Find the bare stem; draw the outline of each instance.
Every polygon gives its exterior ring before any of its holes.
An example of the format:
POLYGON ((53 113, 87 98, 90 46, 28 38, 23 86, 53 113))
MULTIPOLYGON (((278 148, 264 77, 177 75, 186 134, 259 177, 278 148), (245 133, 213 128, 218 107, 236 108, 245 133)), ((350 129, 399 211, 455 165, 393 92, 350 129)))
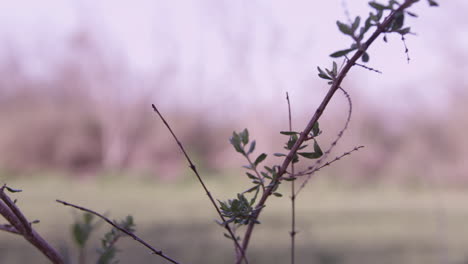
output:
POLYGON ((219 209, 213 197, 206 186, 194 164, 188 155, 183 146, 173 131, 168 123, 160 112, 154 104, 152 104, 152 109, 156 112, 167 128, 172 135, 179 147, 183 153, 186 159, 189 164, 189 166, 196 176, 198 180, 202 186, 213 206, 216 210, 220 218, 224 224, 225 229, 226 229, 234 242, 236 249, 240 254, 238 258, 238 264, 243 260, 248 264, 248 261, 245 255, 245 250, 241 246, 236 238, 236 237, 230 226, 226 222, 226 220, 219 209))
MULTIPOLYGON (((414 4, 418 0, 407 0, 386 17, 382 24, 379 25, 375 31, 363 45, 361 49, 357 50, 350 60, 346 62, 343 68, 333 82, 328 92, 317 109, 315 113, 301 134, 299 138, 284 160, 278 173, 278 177, 273 180, 257 204, 252 217, 254 221, 250 221, 244 236, 242 247, 245 253, 247 250, 252 233, 258 218, 268 198, 281 180, 281 176, 285 173, 292 160, 294 155, 305 140, 312 129, 314 124, 318 121, 335 93, 339 88, 343 80, 349 71, 354 65, 358 59, 362 56, 367 49, 375 40, 379 35, 385 31, 394 19, 396 14, 404 10, 414 4)), ((237 263, 241 262, 239 259, 237 263)))
MULTIPOLYGON (((291 253, 290 251, 291 257, 291 264, 295 264, 295 236, 297 232, 296 233, 295 222, 295 205, 296 207, 295 201, 296 197, 295 186, 295 180, 292 180, 291 183, 291 229, 290 233, 291 239, 291 249, 290 247, 291 253)), ((288 93, 286 93, 286 98, 288 106, 288 115, 289 127, 289 131, 292 132, 292 123, 291 110, 290 101, 288 93)), ((294 166, 294 163, 292 163, 291 166, 291 171, 293 175, 295 170, 294 166)))
POLYGON ((57 199, 56 202, 63 204, 63 205, 72 207, 91 214, 95 215, 99 217, 115 228, 131 237, 138 242, 143 245, 150 250, 155 254, 158 255, 172 263, 176 264, 180 264, 178 262, 166 255, 160 250, 158 250, 153 247, 143 240, 141 239, 132 232, 129 231, 119 226, 115 223, 106 217, 92 210, 76 205, 60 200, 57 199))

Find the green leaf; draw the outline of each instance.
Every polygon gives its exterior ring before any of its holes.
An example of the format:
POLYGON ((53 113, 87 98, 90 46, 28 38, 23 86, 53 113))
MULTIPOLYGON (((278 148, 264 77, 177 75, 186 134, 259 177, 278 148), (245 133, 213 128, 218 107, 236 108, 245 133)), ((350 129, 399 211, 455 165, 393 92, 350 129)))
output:
POLYGON ((314 140, 314 152, 319 155, 322 156, 323 154, 322 150, 321 149, 316 140, 314 140))
POLYGON ((267 166, 264 166, 265 170, 266 170, 271 174, 275 173, 274 169, 267 166))
POLYGON ((83 219, 84 223, 88 225, 91 224, 92 221, 94 217, 94 215, 90 213, 86 213, 83 215, 83 219))
POLYGON ((240 134, 243 145, 246 145, 249 141, 249 133, 246 127, 240 134))
POLYGON ((91 226, 85 225, 87 224, 74 223, 72 227, 72 229, 73 237, 77 245, 81 248, 83 248, 85 245, 88 239, 91 232, 91 226))
POLYGON ((287 135, 292 135, 301 134, 299 132, 289 131, 281 131, 280 134, 287 135))
POLYGON ((333 61, 333 69, 332 70, 333 76, 337 76, 337 65, 335 61, 333 61))
POLYGON ((256 141, 254 140, 253 140, 250 145, 249 149, 247 153, 248 154, 252 153, 255 149, 256 145, 256 141))
POLYGON ((354 21, 351 27, 352 32, 354 33, 359 26, 360 22, 360 18, 361 17, 357 16, 354 21))
POLYGON ((274 192, 276 193, 271 193, 275 196, 277 197, 281 197, 284 196, 280 193, 274 192))
POLYGON ((323 71, 320 67, 317 67, 317 68, 319 72, 318 76, 321 78, 329 80, 332 80, 332 78, 328 76, 328 74, 323 71))
POLYGON ((309 145, 305 144, 307 145, 303 145, 298 148, 298 150, 301 150, 307 147, 309 145))
POLYGON ((264 160, 266 160, 264 159, 268 156, 264 153, 262 153, 262 154, 258 156, 254 163, 255 165, 256 166, 264 160))
POLYGON ((286 154, 280 153, 274 153, 273 155, 277 157, 279 157, 288 156, 286 154))
POLYGON ((265 172, 261 172, 261 175, 266 178, 271 179, 273 178, 266 173, 265 172))
POLYGON ((244 151, 242 147, 241 146, 241 139, 239 135, 235 132, 233 132, 233 134, 231 138, 229 140, 230 142, 233 146, 237 152, 244 154, 244 151))
POLYGON ((319 74, 318 75, 319 77, 323 79, 332 80, 332 78, 327 75, 319 74))
POLYGON ((291 150, 289 149, 293 149, 292 148, 298 139, 298 136, 297 135, 294 135, 290 136, 290 137, 286 145, 286 149, 291 150))
POLYGON ((321 153, 309 152, 298 152, 297 154, 306 158, 311 159, 316 159, 322 156, 322 154, 321 153))
POLYGON ((299 158, 297 154, 294 154, 293 156, 292 163, 296 163, 299 162, 299 158))
POLYGON ((409 31, 411 30, 410 27, 408 27, 395 31, 397 32, 401 34, 401 35, 405 35, 411 32, 409 31))
POLYGON ((254 175, 250 173, 246 172, 246 176, 247 174, 248 178, 252 179, 256 179, 258 178, 254 175))
MULTIPOLYGON (((341 57, 348 54, 350 52, 355 50, 357 48, 352 48, 348 49, 337 51, 331 54, 330 53, 330 57, 336 58, 341 57)), ((328 79, 330 79, 329 77, 328 79)))
POLYGON ((9 192, 14 193, 18 192, 22 192, 22 190, 18 189, 10 188, 12 187, 5 186, 5 187, 9 192))
POLYGON ((246 169, 253 170, 252 166, 250 165, 243 165, 242 167, 246 169))
POLYGON ((381 11, 387 8, 386 7, 386 6, 383 5, 375 2, 369 2, 369 5, 375 9, 379 11, 381 11))
POLYGON ((401 28, 403 28, 402 27, 404 23, 404 13, 402 12, 397 12, 399 13, 395 14, 395 19, 394 19, 392 24, 391 25, 391 31, 395 31, 401 28))
POLYGON ((107 248, 103 251, 99 252, 100 254, 97 264, 104 264, 117 263, 115 262, 111 262, 116 255, 117 251, 118 250, 114 247, 109 247, 111 248, 107 248))
POLYGON ((350 27, 344 23, 343 23, 339 21, 336 22, 339 29, 343 34, 352 36, 353 33, 350 27))
POLYGON ((437 2, 434 0, 428 0, 429 5, 432 6, 439 6, 437 2))
POLYGON ((368 62, 370 58, 367 52, 364 52, 361 58, 363 62, 368 62))
POLYGON ((406 11, 407 14, 413 17, 418 17, 418 15, 412 12, 406 11))
POLYGON ((318 136, 320 132, 319 123, 317 122, 315 122, 312 129, 313 136, 318 136))
POLYGON ((256 190, 261 186, 259 185, 255 185, 257 186, 252 187, 245 191, 245 193, 249 193, 256 190))
MULTIPOLYGON (((223 233, 224 237, 229 238, 227 239, 233 240, 231 236, 226 233, 223 233)), ((224 225, 222 222, 220 225, 224 225)))

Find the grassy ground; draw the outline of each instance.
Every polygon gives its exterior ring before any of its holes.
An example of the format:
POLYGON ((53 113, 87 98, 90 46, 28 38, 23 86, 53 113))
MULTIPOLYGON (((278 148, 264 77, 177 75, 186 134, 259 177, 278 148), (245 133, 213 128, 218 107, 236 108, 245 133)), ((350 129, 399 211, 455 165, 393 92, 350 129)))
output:
MULTIPOLYGON (((431 188, 427 186, 400 188, 391 185, 354 188, 321 182, 314 182, 299 198, 297 208, 299 234, 297 238, 297 263, 409 263, 468 263, 468 231, 468 192, 461 190, 431 188)), ((8 179, 8 185, 25 191, 12 196, 18 199, 18 204, 30 219, 40 219, 41 223, 36 225, 37 231, 63 251, 67 250, 72 258, 76 258, 76 251, 70 240, 70 224, 79 213, 53 201, 61 199, 101 212, 107 212, 111 218, 122 218, 129 214, 134 215, 137 225, 137 234, 182 263, 232 263, 231 243, 223 237, 221 228, 214 223, 216 217, 204 193, 192 179, 171 183, 146 180, 134 180, 109 177, 98 180, 87 180, 69 181, 56 178, 8 179)), ((289 263, 289 198, 271 198, 275 202, 267 207, 261 220, 262 224, 256 228, 249 252, 251 263, 289 263)), ((6 233, 0 233, 0 263, 49 263, 20 237, 6 233)), ((119 263, 167 263, 150 253, 131 239, 124 239, 120 245, 119 263)), ((208 185, 216 197, 224 200, 243 188, 237 181, 216 176, 209 178, 208 185)), ((100 235, 108 228, 104 224, 93 237, 93 244, 89 246, 89 263, 93 263, 100 235)))

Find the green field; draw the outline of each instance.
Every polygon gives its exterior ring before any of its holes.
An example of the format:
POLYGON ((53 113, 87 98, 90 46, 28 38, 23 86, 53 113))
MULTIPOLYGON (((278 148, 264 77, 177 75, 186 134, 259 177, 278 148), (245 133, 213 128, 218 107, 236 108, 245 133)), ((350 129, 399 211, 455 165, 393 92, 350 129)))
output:
MULTIPOLYGON (((403 188, 390 185, 377 185, 360 188, 322 182, 314 182, 298 199, 297 212, 299 233, 297 237, 297 263, 377 263, 382 264, 389 263, 468 263, 468 191, 454 189, 425 186, 403 188)), ((30 220, 38 219, 42 222, 35 225, 37 231, 63 252, 67 251, 72 259, 76 259, 76 249, 71 242, 70 225, 80 212, 56 203, 54 199, 61 199, 107 214, 113 219, 120 219, 129 214, 134 215, 137 225, 137 234, 154 246, 182 263, 233 263, 232 243, 222 236, 222 229, 214 223, 216 216, 200 186, 191 179, 171 183, 109 176, 99 180, 62 180, 55 178, 33 178, 10 179, 6 182, 12 187, 22 189, 22 193, 11 195, 30 220)), ((284 190, 285 197, 272 199, 260 220, 262 224, 256 227, 248 254, 251 263, 289 263, 289 200, 284 190)), ((48 263, 46 259, 22 238, 5 232, 0 232, 0 263, 48 263)), ((119 245, 119 263, 168 263, 151 253, 131 239, 125 238, 119 245)), ((207 182, 216 198, 225 199, 233 195, 243 187, 232 178, 227 179, 211 176, 207 182)), ((99 238, 108 228, 104 223, 92 238, 93 242, 89 247, 88 263, 94 263, 99 238)))

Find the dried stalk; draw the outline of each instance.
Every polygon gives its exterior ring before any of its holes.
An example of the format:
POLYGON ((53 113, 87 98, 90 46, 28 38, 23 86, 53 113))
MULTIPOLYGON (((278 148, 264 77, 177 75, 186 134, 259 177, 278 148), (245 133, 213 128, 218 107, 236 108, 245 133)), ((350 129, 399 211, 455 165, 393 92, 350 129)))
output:
MULTIPOLYGON (((295 226, 296 222, 295 220, 296 214, 295 215, 296 203, 295 204, 296 197, 295 184, 295 180, 292 180, 291 183, 291 198, 290 196, 291 202, 291 229, 290 233, 291 239, 291 246, 290 250, 291 264, 295 264, 295 235, 297 234, 295 226)), ((291 110, 290 101, 288 93, 286 93, 286 97, 288 108, 289 131, 292 132, 292 123, 291 110)), ((291 174, 292 172, 293 176, 295 171, 294 164, 291 164, 291 174)))

